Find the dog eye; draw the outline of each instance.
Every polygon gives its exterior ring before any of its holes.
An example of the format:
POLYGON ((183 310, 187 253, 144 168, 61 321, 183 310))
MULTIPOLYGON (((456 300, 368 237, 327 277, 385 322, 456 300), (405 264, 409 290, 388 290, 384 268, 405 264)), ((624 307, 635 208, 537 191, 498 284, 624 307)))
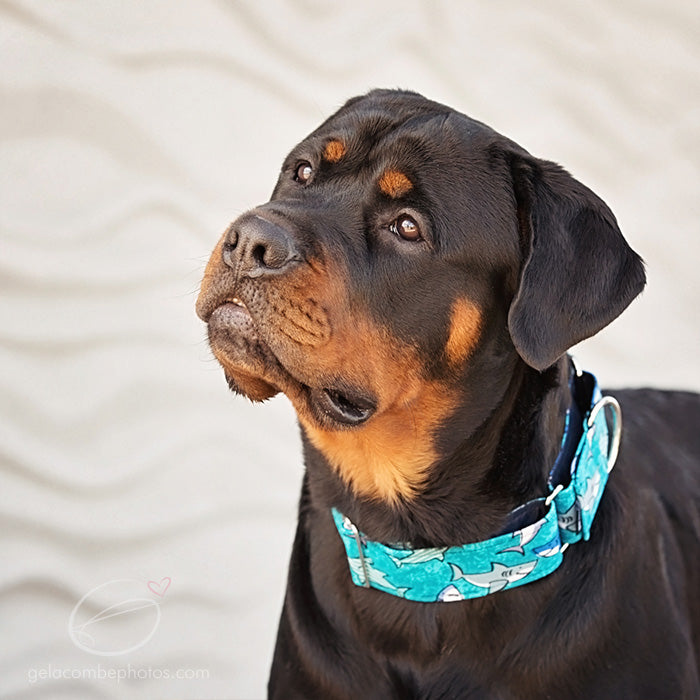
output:
POLYGON ((389 229, 391 232, 407 241, 417 241, 422 240, 420 229, 416 221, 408 215, 405 214, 400 216, 390 224, 389 229))
POLYGON ((302 161, 297 167, 295 173, 294 180, 302 184, 307 183, 310 179, 313 173, 313 169, 310 163, 306 161, 302 161))

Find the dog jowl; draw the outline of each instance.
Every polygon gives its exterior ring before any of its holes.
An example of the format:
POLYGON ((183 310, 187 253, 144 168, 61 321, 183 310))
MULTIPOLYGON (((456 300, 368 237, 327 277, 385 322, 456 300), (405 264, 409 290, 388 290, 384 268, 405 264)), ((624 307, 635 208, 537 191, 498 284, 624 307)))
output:
MULTIPOLYGON (((591 539, 570 548, 556 572, 510 591, 518 577, 505 578, 493 596, 463 601, 469 574, 448 582, 451 603, 419 603, 355 584, 333 517, 334 508, 351 524, 358 539, 442 549, 487 540, 508 531, 519 506, 547 495, 548 478, 560 452, 572 400, 568 348, 610 324, 644 288, 644 264, 626 242, 606 204, 557 165, 537 158, 481 123, 411 92, 376 91, 349 101, 288 154, 270 201, 240 216, 222 235, 207 265, 197 307, 231 389, 257 402, 283 391, 295 407, 302 431, 306 464, 298 527, 270 683, 270 697, 472 698, 611 697, 696 697, 698 680, 691 621, 698 603, 669 619, 668 605, 681 605, 685 585, 699 583, 697 562, 689 567, 674 541, 673 519, 663 508, 689 490, 700 493, 697 469, 674 486, 647 463, 650 450, 634 445, 634 431, 647 436, 653 421, 671 420, 671 412, 648 408, 670 398, 660 392, 617 392, 628 423, 618 464, 601 499, 591 539), (636 559, 647 545, 634 523, 644 515, 654 519, 654 561, 667 578, 661 602, 658 583, 636 559), (673 661, 658 641, 660 623, 675 643, 673 661)), ((523 555, 510 546, 507 560, 483 570, 532 572, 536 565, 516 560, 523 555)), ((456 564, 417 551, 410 561, 454 572, 456 564)), ((360 558, 354 568, 381 582, 392 578, 360 558)), ((686 422, 700 413, 696 398, 679 396, 686 422)), ((560 555, 559 539, 535 550, 560 555)))

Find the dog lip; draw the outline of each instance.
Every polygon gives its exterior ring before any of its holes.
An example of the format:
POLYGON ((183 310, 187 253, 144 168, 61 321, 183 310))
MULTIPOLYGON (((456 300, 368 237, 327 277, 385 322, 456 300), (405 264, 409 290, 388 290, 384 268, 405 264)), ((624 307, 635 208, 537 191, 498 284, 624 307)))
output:
POLYGON ((214 308, 209 316, 207 323, 209 333, 210 341, 216 337, 220 337, 223 332, 223 337, 227 337, 231 334, 239 335, 243 335, 250 338, 257 338, 258 334, 253 321, 252 317, 245 306, 239 305, 229 301, 219 304, 214 308))
MULTIPOLYGON (((299 389, 304 386, 304 382, 285 366, 275 354, 270 346, 259 333, 259 329, 256 325, 245 303, 237 297, 228 297, 213 308, 208 318, 209 340, 212 347, 216 346, 224 355, 238 355, 240 346, 235 338, 245 338, 249 349, 256 348, 255 352, 267 358, 266 363, 274 376, 260 378, 274 385, 280 390, 286 392, 286 387, 299 389)), ((230 356, 231 365, 236 365, 236 360, 230 356)), ((241 371, 246 372, 244 366, 241 371)))
POLYGON ((212 313, 217 312, 220 310, 227 315, 234 317, 243 316, 252 324, 252 316, 248 308, 244 302, 237 297, 231 297, 226 299, 215 307, 212 313))
POLYGON ((339 424, 350 427, 362 424, 370 418, 377 410, 377 401, 355 391, 348 391, 344 389, 325 388, 311 392, 311 399, 323 415, 324 421, 328 420, 335 424, 339 424))
POLYGON ((222 303, 232 303, 247 310, 247 308, 244 302, 237 297, 233 296, 235 297, 228 298, 222 303))
POLYGON ((377 412, 377 400, 355 387, 326 384, 320 377, 309 378, 300 376, 277 356, 254 320, 246 304, 240 297, 229 293, 210 300, 203 312, 209 329, 209 339, 212 347, 217 349, 226 374, 235 377, 236 365, 240 374, 258 375, 246 367, 248 361, 240 360, 241 345, 237 338, 243 339, 249 348, 246 354, 256 347, 255 356, 268 358, 263 361, 268 370, 258 378, 278 391, 285 392, 290 399, 303 402, 319 423, 331 429, 350 428, 363 424, 377 412))
POLYGON ((364 423, 376 413, 378 407, 376 399, 357 389, 344 386, 327 385, 320 376, 312 378, 301 376, 279 358, 260 334, 244 302, 237 297, 228 297, 214 308, 208 322, 210 343, 222 354, 217 356, 228 376, 234 377, 237 365, 240 373, 258 377, 275 389, 284 392, 292 401, 306 406, 306 412, 327 429, 351 429, 364 423), (245 356, 253 350, 253 363, 262 362, 267 370, 258 376, 257 372, 251 372, 245 356), (239 355, 241 346, 235 338, 245 338, 244 342, 248 348, 243 355, 239 355))
POLYGON ((207 300, 207 303, 197 304, 197 313, 201 320, 207 323, 209 323, 214 313, 219 309, 227 305, 232 305, 241 308, 249 314, 248 306, 237 296, 228 296, 224 298, 214 299, 207 300))

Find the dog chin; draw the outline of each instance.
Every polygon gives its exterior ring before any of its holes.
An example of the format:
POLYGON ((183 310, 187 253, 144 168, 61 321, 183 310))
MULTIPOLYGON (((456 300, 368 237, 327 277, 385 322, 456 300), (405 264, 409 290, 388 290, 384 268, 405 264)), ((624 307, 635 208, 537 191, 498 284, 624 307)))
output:
POLYGON ((280 353, 286 357, 283 364, 268 343, 260 337, 260 329, 255 326, 246 308, 234 303, 225 303, 212 313, 208 323, 209 338, 212 351, 223 368, 227 382, 231 390, 255 402, 265 401, 281 392, 286 394, 299 414, 326 428, 335 429, 344 429, 362 424, 376 412, 378 401, 372 393, 348 384, 340 379, 317 376, 306 366, 302 368, 296 360, 300 359, 293 353, 280 353))
POLYGON ((229 388, 235 393, 243 396, 254 402, 262 402, 282 392, 290 399, 298 414, 327 429, 349 428, 363 423, 376 411, 376 401, 354 392, 352 393, 332 388, 313 388, 298 381, 280 366, 273 372, 274 378, 267 375, 256 376, 234 367, 223 358, 219 356, 229 388))
POLYGON ((282 391, 291 398, 297 395, 299 391, 298 383, 280 364, 270 350, 257 339, 240 337, 226 333, 214 333, 210 333, 210 345, 215 356, 222 368, 229 387, 232 391, 255 402, 266 401, 282 391))
POLYGON ((231 390, 256 402, 267 400, 281 391, 285 391, 290 378, 266 345, 258 337, 249 319, 225 318, 232 314, 217 310, 209 322, 209 340, 213 353, 223 369, 228 384, 231 390))
POLYGON ((280 393, 280 389, 261 378, 255 377, 236 372, 224 371, 227 383, 230 389, 235 393, 245 397, 254 402, 262 402, 271 398, 280 393))

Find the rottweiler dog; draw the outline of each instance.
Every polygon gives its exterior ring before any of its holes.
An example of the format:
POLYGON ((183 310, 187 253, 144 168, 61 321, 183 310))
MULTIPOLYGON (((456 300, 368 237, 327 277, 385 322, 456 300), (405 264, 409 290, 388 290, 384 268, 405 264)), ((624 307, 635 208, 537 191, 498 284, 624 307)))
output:
POLYGON ((231 389, 257 402, 284 391, 298 412, 306 464, 287 587, 269 684, 270 698, 375 699, 672 699, 700 697, 700 397, 691 393, 638 390, 614 391, 624 418, 618 462, 606 478, 617 448, 618 413, 573 396, 594 381, 573 366, 566 350, 609 324, 639 294, 646 282, 643 261, 626 243, 607 204, 556 164, 537 158, 482 123, 409 91, 377 90, 352 99, 296 147, 285 160, 271 200, 236 219, 221 237, 206 268, 196 308, 231 389), (551 521, 563 532, 534 550, 532 563, 519 565, 553 498, 573 479, 573 467, 555 470, 574 434, 574 452, 587 442, 578 423, 591 424, 593 411, 604 414, 606 470, 592 476, 599 505, 585 537, 565 548, 567 527, 579 528, 584 514, 574 499, 568 519, 551 521), (497 556, 477 574, 448 561, 454 552, 476 552, 496 542, 497 556), (435 578, 442 590, 422 599, 415 591, 435 578), (540 573, 548 560, 558 564, 536 580, 526 581, 536 563, 540 573), (395 554, 376 569, 379 550, 395 554), (524 516, 523 506, 534 502, 541 512, 524 516))

